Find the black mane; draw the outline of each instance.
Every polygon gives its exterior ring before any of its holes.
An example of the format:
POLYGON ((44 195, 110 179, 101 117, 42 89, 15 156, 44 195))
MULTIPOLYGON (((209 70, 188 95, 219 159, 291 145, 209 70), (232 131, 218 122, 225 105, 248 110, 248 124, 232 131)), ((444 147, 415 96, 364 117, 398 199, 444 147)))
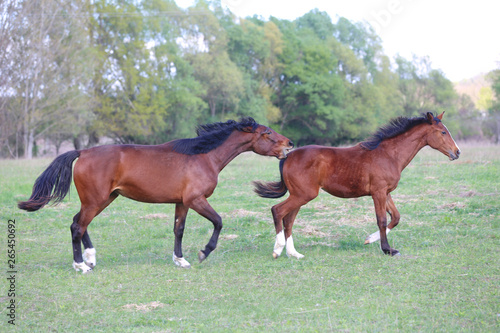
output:
POLYGON ((242 118, 240 122, 232 120, 225 122, 219 122, 208 124, 198 126, 197 131, 196 130, 198 137, 192 138, 175 140, 174 143, 173 150, 179 153, 190 155, 202 154, 207 153, 223 144, 230 135, 235 130, 253 133, 259 125, 253 118, 248 117, 246 118, 242 118))
POLYGON ((392 138, 406 132, 416 126, 425 123, 429 123, 428 117, 424 116, 422 117, 414 117, 410 118, 404 117, 399 117, 394 119, 390 121, 390 123, 381 127, 365 141, 361 142, 361 147, 368 150, 373 150, 377 148, 381 142, 387 139, 392 138))

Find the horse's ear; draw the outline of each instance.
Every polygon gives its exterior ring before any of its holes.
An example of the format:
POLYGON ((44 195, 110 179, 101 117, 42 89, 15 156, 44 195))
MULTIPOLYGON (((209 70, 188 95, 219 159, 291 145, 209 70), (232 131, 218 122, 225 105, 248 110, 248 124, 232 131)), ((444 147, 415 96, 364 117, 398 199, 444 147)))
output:
POLYGON ((432 112, 427 112, 426 116, 427 118, 428 123, 431 124, 432 124, 434 120, 434 116, 432 112))
POLYGON ((439 115, 436 117, 440 120, 442 120, 443 114, 444 116, 445 111, 444 111, 439 115))

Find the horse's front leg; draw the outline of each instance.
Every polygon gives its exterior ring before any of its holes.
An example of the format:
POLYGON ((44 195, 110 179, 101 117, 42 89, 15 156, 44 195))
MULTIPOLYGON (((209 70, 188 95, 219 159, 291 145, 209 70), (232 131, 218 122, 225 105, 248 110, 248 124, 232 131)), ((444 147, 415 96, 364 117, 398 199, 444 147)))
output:
POLYGON ((175 217, 174 230, 175 240, 173 258, 174 263, 178 266, 185 268, 190 268, 191 266, 189 262, 184 259, 182 252, 182 240, 185 226, 185 222, 188 211, 187 207, 181 203, 177 203, 175 210, 175 217))
POLYGON ((382 251, 386 254, 389 254, 393 256, 399 255, 399 251, 390 247, 387 237, 387 218, 386 207, 388 198, 386 192, 382 192, 372 195, 375 207, 375 211, 379 230, 381 246, 382 251))
POLYGON ((212 235, 204 250, 200 250, 198 254, 199 261, 200 263, 207 258, 212 251, 216 248, 218 241, 219 236, 222 228, 222 219, 217 213, 210 205, 207 201, 205 197, 199 197, 191 202, 190 201, 189 207, 196 211, 198 213, 212 222, 214 226, 214 230, 212 235))
MULTIPOLYGON (((386 230, 386 235, 395 227, 397 226, 400 220, 400 215, 394 203, 390 194, 388 194, 387 199, 386 211, 391 217, 391 221, 387 227, 386 230)), ((369 244, 377 241, 380 240, 380 231, 377 231, 373 233, 366 237, 364 244, 369 244)))

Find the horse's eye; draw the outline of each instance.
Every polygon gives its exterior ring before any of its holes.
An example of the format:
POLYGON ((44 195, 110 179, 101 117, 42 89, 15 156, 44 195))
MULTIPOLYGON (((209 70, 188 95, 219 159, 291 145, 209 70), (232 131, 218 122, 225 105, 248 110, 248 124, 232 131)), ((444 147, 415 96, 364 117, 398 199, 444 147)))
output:
POLYGON ((445 135, 446 135, 446 131, 442 131, 442 134, 445 135))

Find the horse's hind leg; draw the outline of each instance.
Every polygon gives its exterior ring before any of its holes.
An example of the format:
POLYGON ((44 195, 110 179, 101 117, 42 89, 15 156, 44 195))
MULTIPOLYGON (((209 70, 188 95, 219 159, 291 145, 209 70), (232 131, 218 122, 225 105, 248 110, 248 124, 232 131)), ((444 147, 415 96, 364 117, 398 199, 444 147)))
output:
POLYGON ((104 203, 100 205, 98 209, 93 209, 88 206, 84 206, 83 203, 79 213, 75 215, 71 227, 73 251, 74 259, 73 266, 76 271, 80 270, 84 273, 91 271, 96 265, 96 251, 92 244, 87 228, 95 216, 96 216, 112 202, 119 195, 113 192, 104 203), (81 243, 83 243, 85 250, 82 255, 81 243))
POLYGON ((292 229, 294 222, 295 219, 300 209, 300 207, 298 208, 293 210, 285 216, 283 220, 285 232, 286 244, 286 250, 287 256, 292 257, 299 259, 304 257, 305 256, 297 252, 294 246, 294 243, 292 233, 292 229))
POLYGON ((175 264, 183 268, 190 268, 191 266, 189 262, 183 258, 182 249, 182 242, 183 234, 185 226, 185 222, 188 211, 188 207, 187 207, 181 203, 177 203, 175 210, 175 220, 174 227, 175 243, 174 247, 173 260, 175 264))
POLYGON ((283 218, 286 212, 283 207, 286 203, 288 199, 283 202, 276 205, 271 208, 272 213, 275 226, 276 234, 276 238, 275 243, 272 254, 275 259, 279 257, 286 244, 286 240, 284 235, 283 226, 283 218))
POLYGON ((287 254, 300 258, 302 255, 295 251, 292 235, 292 230, 293 222, 301 206, 309 201, 298 201, 291 196, 281 203, 276 205, 271 208, 276 231, 276 240, 273 251, 273 256, 276 260, 281 254, 283 249, 287 246, 287 254), (285 233, 283 230, 283 225, 285 229, 285 233))
POLYGON ((84 246, 83 258, 86 265, 93 269, 96 265, 96 251, 92 244, 91 240, 87 230, 83 233, 82 242, 84 246))
MULTIPOLYGON (((82 209, 79 213, 74 216, 73 221, 70 228, 72 237, 73 256, 74 256, 73 268, 78 271, 81 270, 84 274, 93 270, 83 260, 81 244, 83 236, 86 232, 87 225, 89 224, 93 217, 93 216, 88 220, 88 224, 85 220, 86 215, 82 209)), ((90 241, 87 232, 88 241, 90 241)))

